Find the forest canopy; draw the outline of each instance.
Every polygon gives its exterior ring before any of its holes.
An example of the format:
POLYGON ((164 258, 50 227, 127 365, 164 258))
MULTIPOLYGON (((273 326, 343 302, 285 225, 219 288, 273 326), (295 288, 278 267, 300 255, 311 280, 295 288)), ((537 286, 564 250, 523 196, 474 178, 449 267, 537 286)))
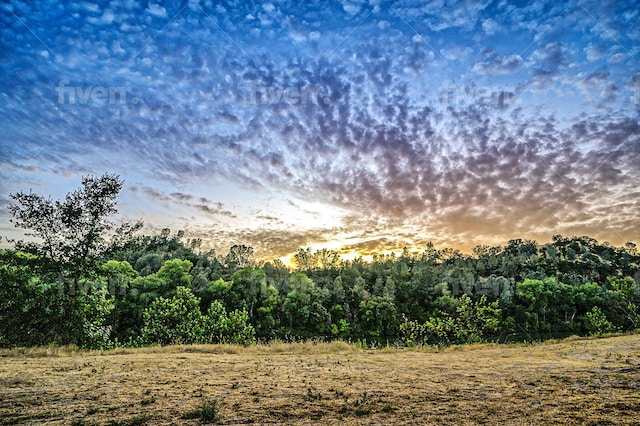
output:
POLYGON ((117 197, 123 183, 119 176, 106 174, 100 177, 84 177, 81 188, 68 195, 64 201, 53 201, 32 193, 13 194, 10 209, 16 225, 38 236, 37 242, 14 241, 14 249, 0 251, 0 347, 69 344, 90 348, 160 344, 219 343, 250 344, 256 341, 318 339, 341 339, 369 345, 437 345, 489 341, 505 342, 633 330, 640 327, 640 256, 634 243, 619 247, 584 236, 565 237, 558 235, 546 244, 517 238, 502 246, 478 246, 469 254, 428 244, 424 249, 374 256, 371 261, 342 259, 337 251, 300 248, 294 256, 295 268, 286 267, 281 261, 257 261, 250 246, 235 244, 224 256, 200 249, 202 242, 165 229, 159 235, 137 235, 142 223, 114 222, 117 197))

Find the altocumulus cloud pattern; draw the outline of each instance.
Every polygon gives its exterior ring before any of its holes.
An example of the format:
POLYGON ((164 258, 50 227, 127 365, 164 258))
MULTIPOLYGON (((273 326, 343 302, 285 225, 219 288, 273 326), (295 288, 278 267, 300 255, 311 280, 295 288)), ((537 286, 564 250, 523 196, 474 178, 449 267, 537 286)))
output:
POLYGON ((124 0, 71 2, 10 0, 0 6, 0 129, 1 226, 3 235, 13 235, 6 208, 9 193, 24 189, 61 196, 78 185, 80 174, 117 172, 128 182, 119 207, 126 216, 143 217, 150 227, 172 226, 222 249, 234 243, 252 244, 261 257, 280 257, 308 244, 362 253, 433 243, 465 249, 480 243, 501 243, 512 237, 547 239, 554 234, 587 234, 616 243, 640 239, 640 179, 640 74, 638 55, 640 36, 640 4, 628 1, 538 1, 524 4, 506 1, 281 1, 261 2, 233 1, 143 2, 124 0))

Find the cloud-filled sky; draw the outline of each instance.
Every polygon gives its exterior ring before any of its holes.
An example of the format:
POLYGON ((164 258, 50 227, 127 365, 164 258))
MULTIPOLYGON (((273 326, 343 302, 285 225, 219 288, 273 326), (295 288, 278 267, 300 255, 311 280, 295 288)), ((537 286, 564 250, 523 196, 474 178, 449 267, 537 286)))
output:
POLYGON ((632 1, 356 1, 173 1, 164 3, 128 0, 67 2, 8 0, 0 8, 0 236, 20 236, 9 221, 9 194, 28 189, 59 198, 79 186, 82 174, 118 173, 126 182, 119 203, 122 218, 143 219, 148 233, 167 226, 224 253, 234 243, 253 245, 259 258, 279 258, 306 246, 363 254, 425 245, 428 241, 465 251, 478 244, 502 244, 513 237, 548 241, 552 235, 587 235, 616 244, 640 240, 640 3, 632 1))

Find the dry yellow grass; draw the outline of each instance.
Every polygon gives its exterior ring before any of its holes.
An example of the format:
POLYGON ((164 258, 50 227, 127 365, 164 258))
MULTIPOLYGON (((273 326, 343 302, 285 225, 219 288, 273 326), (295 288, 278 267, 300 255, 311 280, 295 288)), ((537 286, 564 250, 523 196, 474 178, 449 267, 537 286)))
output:
POLYGON ((199 424, 199 419, 184 419, 185 414, 202 405, 203 401, 217 401, 220 408, 219 424, 368 424, 513 424, 637 424, 640 420, 640 335, 627 335, 600 339, 574 339, 528 346, 483 345, 454 347, 438 352, 431 350, 361 350, 344 343, 322 344, 275 344, 245 348, 230 346, 179 346, 164 348, 123 349, 108 352, 78 351, 73 348, 48 348, 0 351, 0 424, 75 424, 148 425, 199 424))

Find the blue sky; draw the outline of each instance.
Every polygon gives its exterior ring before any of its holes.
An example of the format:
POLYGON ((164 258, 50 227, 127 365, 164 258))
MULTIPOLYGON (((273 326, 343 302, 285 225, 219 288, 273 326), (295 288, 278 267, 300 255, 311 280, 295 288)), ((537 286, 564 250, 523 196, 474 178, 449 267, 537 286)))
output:
POLYGON ((514 237, 548 241, 552 235, 587 235, 616 244, 640 240, 640 154, 640 4, 629 1, 578 1, 558 2, 456 1, 228 2, 196 1, 159 3, 127 0, 71 2, 10 0, 0 5, 0 235, 20 237, 9 221, 9 194, 26 189, 58 198, 77 187, 83 174, 119 173, 126 182, 119 203, 122 218, 145 220, 147 233, 167 226, 224 253, 233 243, 251 244, 260 258, 282 257, 305 245, 361 254, 434 244, 467 250, 478 244, 501 244, 514 237))

